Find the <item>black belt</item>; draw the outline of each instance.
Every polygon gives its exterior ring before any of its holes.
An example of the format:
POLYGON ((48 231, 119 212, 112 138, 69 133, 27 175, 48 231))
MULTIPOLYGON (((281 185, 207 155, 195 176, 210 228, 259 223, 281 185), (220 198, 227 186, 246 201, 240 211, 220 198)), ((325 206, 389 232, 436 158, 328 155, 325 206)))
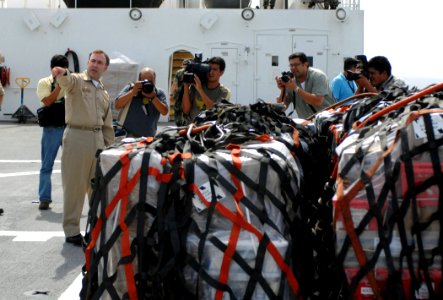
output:
POLYGON ((74 125, 68 124, 70 125, 66 125, 70 128, 75 129, 88 131, 97 132, 102 130, 102 127, 100 126, 86 126, 74 125))

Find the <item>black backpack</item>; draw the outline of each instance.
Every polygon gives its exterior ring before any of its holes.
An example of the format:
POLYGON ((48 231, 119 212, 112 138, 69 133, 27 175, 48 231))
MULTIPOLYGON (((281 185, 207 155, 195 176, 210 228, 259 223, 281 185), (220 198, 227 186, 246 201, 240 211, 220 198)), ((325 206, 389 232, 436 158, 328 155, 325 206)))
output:
MULTIPOLYGON (((49 106, 44 106, 37 109, 37 113, 38 123, 40 127, 48 127, 52 126, 59 127, 65 126, 65 98, 63 97, 49 106)), ((51 93, 55 88, 55 79, 51 84, 51 93)))

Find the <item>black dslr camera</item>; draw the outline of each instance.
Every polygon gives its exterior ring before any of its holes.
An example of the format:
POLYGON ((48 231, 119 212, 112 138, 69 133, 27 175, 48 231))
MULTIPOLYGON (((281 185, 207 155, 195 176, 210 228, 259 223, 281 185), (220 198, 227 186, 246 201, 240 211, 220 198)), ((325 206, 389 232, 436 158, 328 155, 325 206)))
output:
POLYGON ((288 71, 284 72, 282 72, 281 80, 286 83, 290 81, 294 76, 292 72, 288 71))
POLYGON ((146 94, 149 94, 153 92, 155 87, 154 83, 146 79, 141 82, 142 86, 142 92, 146 94))
POLYGON ((205 60, 203 63, 202 58, 203 57, 202 53, 195 53, 194 58, 194 59, 187 64, 185 68, 185 70, 183 74, 183 82, 188 83, 194 83, 194 74, 198 76, 203 85, 207 82, 207 76, 210 70, 210 65, 205 60))

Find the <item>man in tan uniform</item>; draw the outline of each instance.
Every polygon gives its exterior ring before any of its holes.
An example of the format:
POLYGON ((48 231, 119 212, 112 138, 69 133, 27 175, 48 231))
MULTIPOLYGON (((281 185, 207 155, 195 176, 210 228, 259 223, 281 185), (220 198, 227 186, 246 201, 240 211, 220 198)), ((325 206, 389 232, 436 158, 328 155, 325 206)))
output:
POLYGON ((85 193, 90 198, 92 190, 89 182, 94 177, 96 160, 95 155, 98 149, 103 149, 114 142, 114 133, 112 125, 112 116, 109 96, 100 80, 101 76, 107 69, 109 65, 109 56, 101 50, 94 50, 89 56, 86 71, 78 74, 70 73, 68 69, 57 67, 53 69, 59 85, 65 89, 65 111, 66 127, 63 138, 62 163, 61 167, 64 202, 63 229, 66 237, 66 242, 79 246, 84 244, 83 237, 80 233, 80 220, 84 203, 85 193))

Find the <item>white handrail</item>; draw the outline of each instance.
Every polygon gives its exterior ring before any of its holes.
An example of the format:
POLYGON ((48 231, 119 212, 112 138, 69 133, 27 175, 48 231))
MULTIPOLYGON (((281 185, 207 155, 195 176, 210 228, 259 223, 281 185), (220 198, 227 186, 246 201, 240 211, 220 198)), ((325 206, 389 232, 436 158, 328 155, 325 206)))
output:
POLYGON ((0 8, 57 8, 66 7, 66 6, 63 0, 30 0, 32 1, 24 0, 0 0, 0 8))
MULTIPOLYGON (((61 8, 66 8, 66 5, 63 0, 34 0, 30 1, 26 0, 0 0, 0 8, 61 8)), ((340 6, 346 8, 350 10, 360 10, 360 0, 340 0, 340 6)), ((180 3, 184 2, 185 8, 186 6, 187 0, 174 0, 180 3)), ((78 0, 75 0, 75 7, 77 8, 78 0)), ((238 0, 239 2, 239 6, 241 8, 242 0, 238 0)), ((130 7, 132 7, 132 0, 130 0, 130 7)), ((317 0, 318 2, 322 2, 321 0, 317 0)), ((304 1, 309 2, 309 0, 304 1)), ((180 7, 180 5, 177 6, 180 7)))
POLYGON ((351 10, 360 10, 360 0, 342 0, 341 2, 341 6, 345 8, 347 8, 351 10))

